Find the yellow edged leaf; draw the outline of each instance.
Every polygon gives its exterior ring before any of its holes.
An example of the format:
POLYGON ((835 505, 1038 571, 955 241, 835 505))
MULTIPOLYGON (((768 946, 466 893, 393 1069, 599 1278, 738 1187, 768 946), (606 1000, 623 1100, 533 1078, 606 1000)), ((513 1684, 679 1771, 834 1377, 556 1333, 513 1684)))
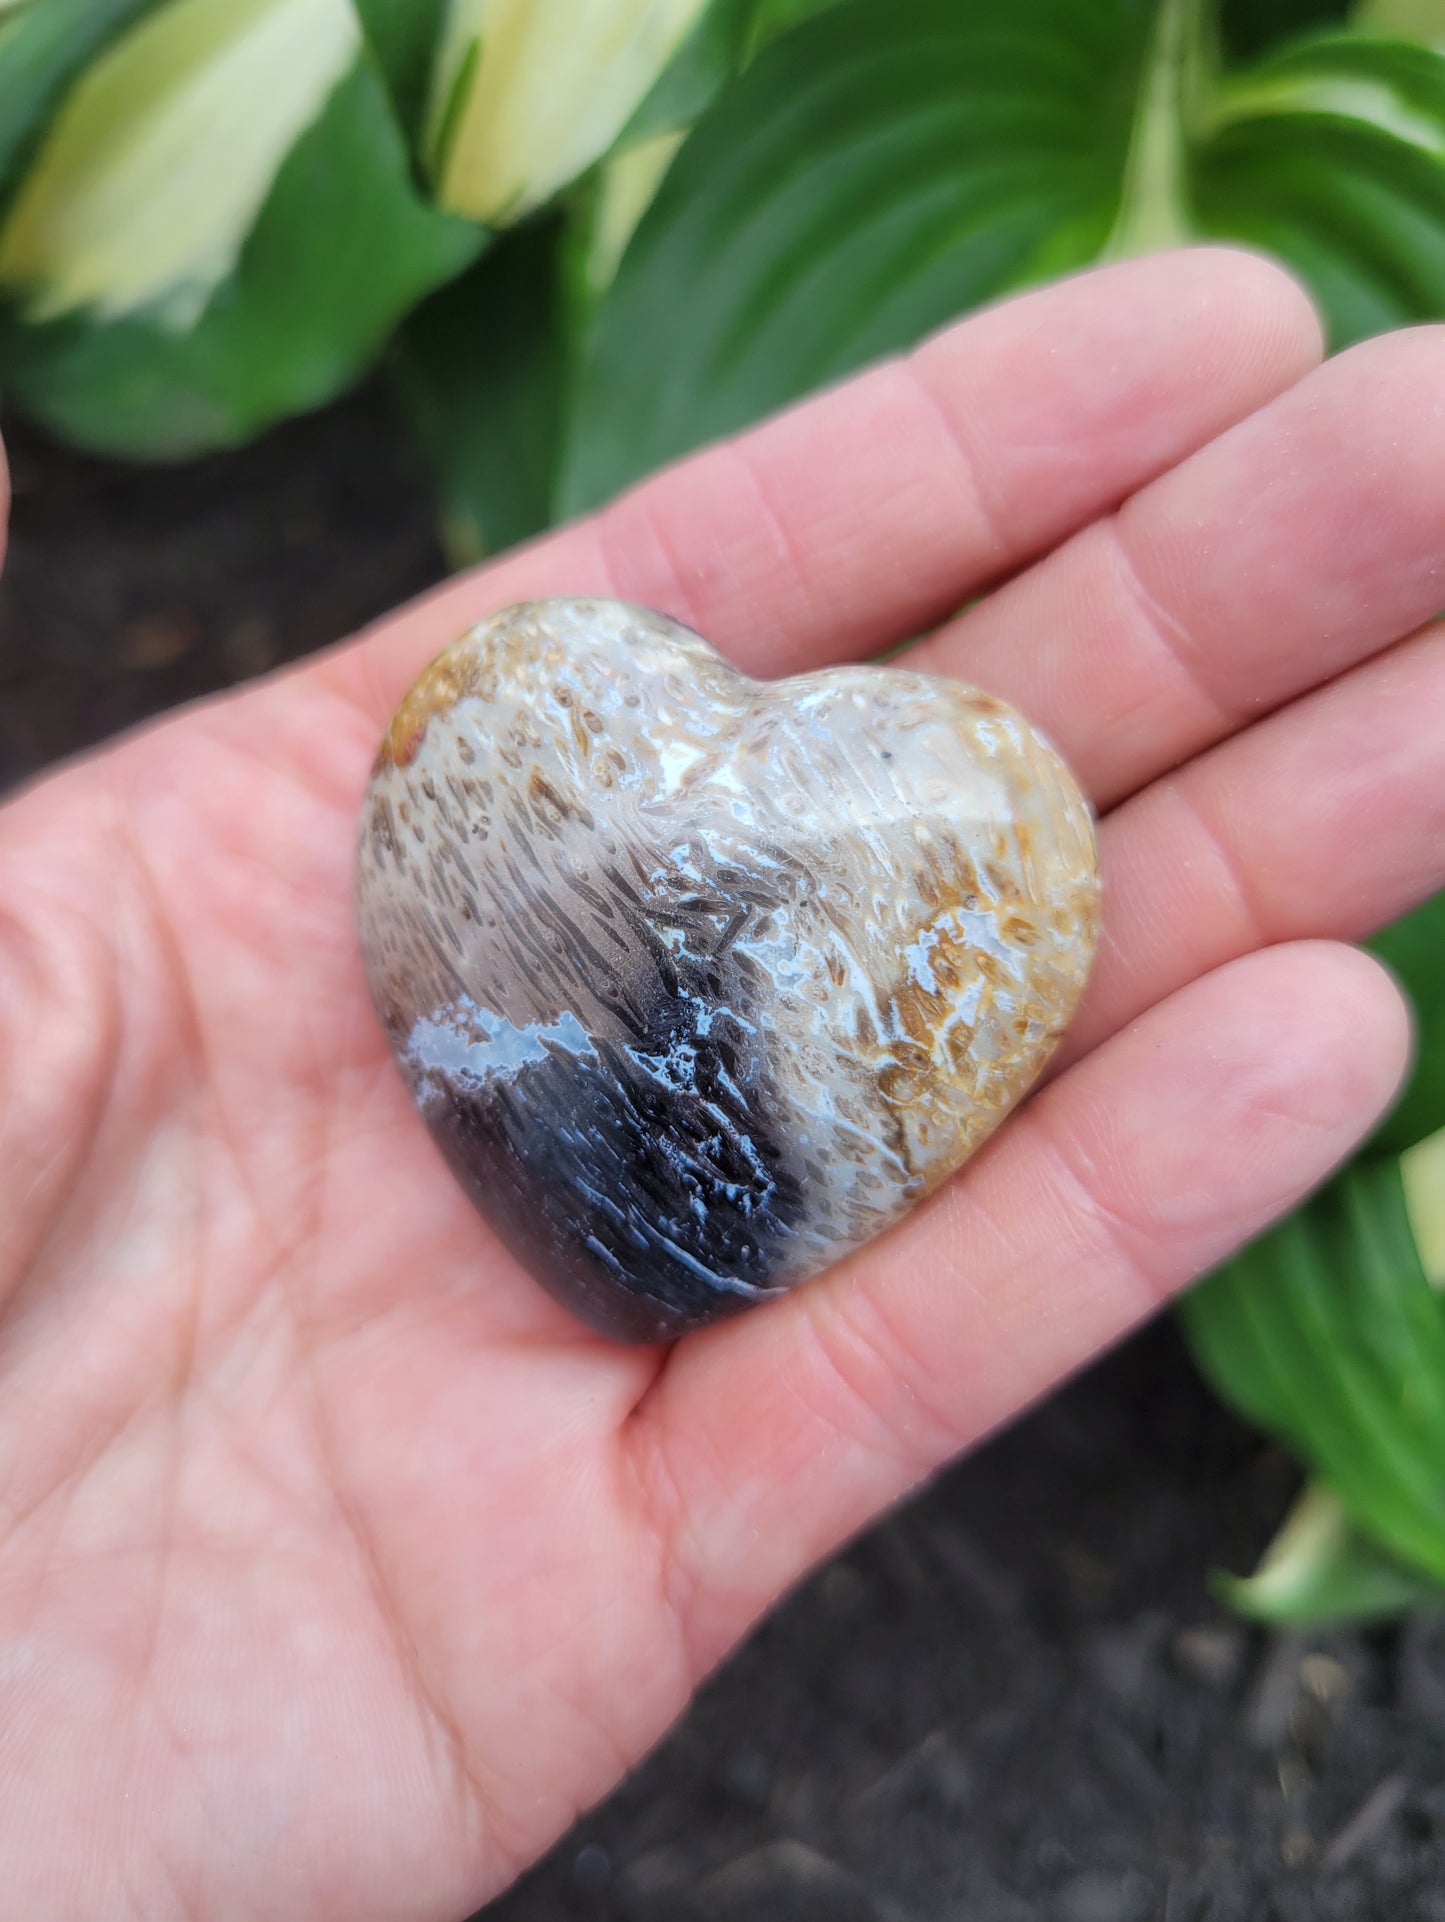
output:
POLYGON ((682 130, 655 135, 630 146, 600 169, 586 265, 588 290, 595 299, 611 284, 631 236, 651 203, 686 135, 682 130))
POLYGON ((438 199, 445 209, 491 225, 507 225, 544 204, 610 149, 711 0, 451 0, 428 125, 438 199))
POLYGON ((177 331, 190 327, 234 266, 284 158, 361 52, 361 31, 350 0, 173 0, 109 47, 72 89, 24 181, 0 237, 0 288, 22 302, 26 319, 43 322, 81 309, 109 321, 149 307, 177 331))
POLYGON ((1404 1153, 1400 1159, 1400 1171, 1408 1217, 1426 1279, 1436 1288, 1445 1288, 1445 1130, 1440 1130, 1404 1153))
POLYGON ((1350 25, 1365 33, 1414 40, 1427 44, 1445 43, 1445 0, 1362 0, 1352 12, 1350 25))

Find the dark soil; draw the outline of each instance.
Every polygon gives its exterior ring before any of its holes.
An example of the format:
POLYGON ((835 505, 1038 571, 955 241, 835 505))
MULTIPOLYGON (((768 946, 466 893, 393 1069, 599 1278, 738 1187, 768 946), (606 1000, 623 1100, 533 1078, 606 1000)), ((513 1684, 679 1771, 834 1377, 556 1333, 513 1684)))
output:
MULTIPOLYGON (((1290 1466, 1212 1403, 1167 1324, 1137 1338, 867 1536, 793 1597, 712 1682, 661 1751, 486 1916, 486 1922, 1375 1922, 1445 1922, 1445 1624, 1272 1640, 1241 1628, 1208 1598, 1209 1569, 1251 1565, 1293 1492, 1290 1466)), ((381 396, 371 394, 283 431, 251 451, 177 471, 131 471, 74 457, 15 433, 12 559, 0 602, 0 787, 165 706, 259 671, 339 636, 434 579, 441 569, 423 483, 381 396)))
POLYGON ((1208 1599, 1210 1565, 1249 1566, 1294 1485, 1289 1464, 1222 1413, 1198 1381, 1171 1326, 1137 1338, 871 1533, 791 1599, 706 1690, 662 1751, 488 1915, 493 1922, 1044 1922, 1445 1922, 1445 1633, 1423 1622, 1397 1630, 1272 1639, 1245 1630, 1208 1599))
POLYGON ((8 423, 7 439, 13 495, 10 550, 0 594, 0 787, 174 704, 218 689, 334 641, 429 585, 444 572, 425 480, 381 395, 369 394, 285 428, 249 450, 180 467, 137 469, 69 454, 8 423))

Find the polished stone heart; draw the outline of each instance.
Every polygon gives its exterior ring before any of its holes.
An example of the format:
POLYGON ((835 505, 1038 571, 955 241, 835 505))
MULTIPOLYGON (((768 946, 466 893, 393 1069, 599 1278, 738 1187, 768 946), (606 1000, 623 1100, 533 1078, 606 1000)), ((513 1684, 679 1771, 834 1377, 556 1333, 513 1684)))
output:
POLYGON ((694 633, 646 609, 603 600, 552 600, 506 609, 444 651, 396 712, 366 795, 359 864, 361 946, 375 1003, 423 1117, 482 1214, 543 1285, 592 1326, 625 1340, 673 1336, 788 1288, 886 1228, 962 1164, 1031 1084, 1077 1005, 1096 943, 1098 891, 1090 811, 1056 753, 1014 712, 992 697, 938 678, 865 665, 763 684, 740 675, 694 633))

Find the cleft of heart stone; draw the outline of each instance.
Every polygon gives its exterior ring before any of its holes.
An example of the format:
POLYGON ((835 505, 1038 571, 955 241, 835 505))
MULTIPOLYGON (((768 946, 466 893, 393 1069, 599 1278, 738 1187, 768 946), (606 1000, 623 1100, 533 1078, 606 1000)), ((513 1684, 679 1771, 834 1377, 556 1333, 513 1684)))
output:
POLYGON ((501 611, 447 648, 406 695, 387 732, 365 798, 358 866, 360 943, 372 997, 422 1118, 490 1227, 542 1284, 592 1327, 625 1341, 673 1337, 785 1290, 882 1232, 958 1169, 1028 1090, 1078 1005, 1097 941, 1099 892, 1091 811, 1056 752, 999 699, 936 677, 864 665, 763 683, 741 675, 691 630, 638 605, 577 598, 528 603, 501 611))

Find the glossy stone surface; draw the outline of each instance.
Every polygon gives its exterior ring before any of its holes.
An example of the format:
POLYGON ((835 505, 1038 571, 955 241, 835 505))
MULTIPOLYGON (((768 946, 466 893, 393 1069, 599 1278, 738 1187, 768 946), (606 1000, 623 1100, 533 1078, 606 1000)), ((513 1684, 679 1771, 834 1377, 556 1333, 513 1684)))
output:
POLYGON ((967 1159, 1035 1078, 1079 1000, 1097 939, 1098 891, 1090 812, 1054 751, 1003 703, 950 681, 873 667, 844 668, 763 684, 737 674, 698 636, 649 610, 607 601, 557 600, 508 608, 447 649, 406 696, 383 743, 365 803, 359 862, 360 932, 369 984, 403 1073, 446 1158, 493 1228, 545 1286, 590 1324, 624 1340, 676 1335, 793 1285, 886 1228, 967 1159))

